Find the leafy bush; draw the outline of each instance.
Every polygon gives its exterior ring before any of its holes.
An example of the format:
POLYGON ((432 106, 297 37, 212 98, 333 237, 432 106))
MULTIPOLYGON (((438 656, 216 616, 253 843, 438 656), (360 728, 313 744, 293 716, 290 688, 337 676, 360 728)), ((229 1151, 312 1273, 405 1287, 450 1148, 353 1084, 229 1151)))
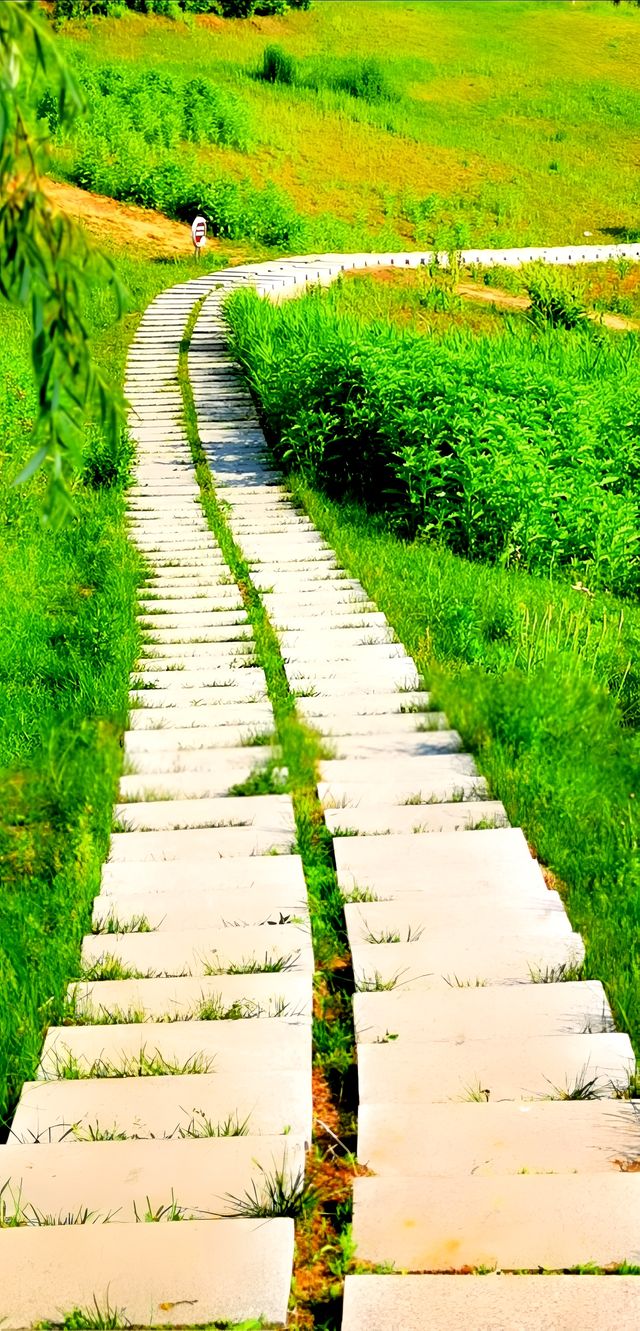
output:
POLYGON ((269 45, 264 49, 262 63, 257 76, 265 82, 274 83, 294 84, 297 80, 297 68, 295 59, 277 45, 269 45))
POLYGON ((583 293, 575 283, 570 283, 566 278, 547 268, 541 268, 529 276, 525 283, 525 288, 529 296, 533 313, 538 320, 553 327, 571 329, 586 325, 588 315, 583 293))
POLYGON ((514 331, 477 340, 456 330, 439 339, 335 315, 335 292, 316 292, 276 309, 247 292, 234 296, 229 305, 235 348, 261 401, 265 422, 277 457, 334 496, 350 495, 387 514, 397 529, 438 539, 460 554, 546 573, 564 567, 577 571, 593 585, 631 595, 640 587, 640 554, 638 484, 640 477, 640 369, 633 355, 635 338, 613 343, 595 333, 514 331))
POLYGON ((144 13, 176 18, 181 12, 195 14, 214 13, 225 18, 247 18, 254 14, 265 15, 284 14, 288 8, 309 9, 312 0, 54 0, 54 16, 57 21, 86 18, 91 15, 108 16, 120 16, 126 8, 144 13))

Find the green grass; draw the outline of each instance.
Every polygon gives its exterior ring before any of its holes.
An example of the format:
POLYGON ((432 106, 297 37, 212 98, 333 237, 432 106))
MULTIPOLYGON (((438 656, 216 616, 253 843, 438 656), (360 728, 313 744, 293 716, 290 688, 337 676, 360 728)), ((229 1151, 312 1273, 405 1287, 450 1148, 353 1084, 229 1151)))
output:
MULTIPOLYGON (((184 81, 201 76, 234 101, 246 130, 244 141, 185 144, 162 158, 171 167, 189 162, 194 179, 242 184, 245 203, 276 181, 292 244, 301 218, 305 250, 373 245, 474 243, 488 245, 574 242, 585 237, 609 242, 638 232, 635 144, 639 76, 636 57, 640 16, 630 4, 617 9, 603 0, 544 0, 495 0, 489 5, 466 0, 407 3, 403 0, 375 0, 375 21, 363 22, 362 0, 324 0, 307 13, 215 25, 198 19, 192 24, 139 15, 64 26, 59 37, 64 51, 184 81), (266 48, 275 44, 296 63, 291 82, 257 79, 266 48)), ((72 170, 77 148, 64 143, 59 150, 60 170, 72 170)), ((124 172, 129 149, 119 154, 124 172)))
MULTIPOLYGON (((541 313, 487 335, 464 323, 432 330, 432 336, 372 316, 369 297, 379 289, 372 277, 312 291, 278 307, 248 291, 237 292, 226 304, 233 333, 231 345, 261 401, 264 424, 280 465, 295 467, 331 495, 352 497, 383 513, 396 530, 440 540, 455 552, 545 574, 560 573, 598 588, 636 594, 640 585, 638 406, 640 383, 635 333, 611 333, 588 322, 568 329, 554 326, 554 318, 575 319, 576 303, 555 274, 540 297, 541 313)), ((418 300, 437 292, 450 301, 451 287, 418 284, 418 300)))
MULTIPOLYGON (((77 972, 81 937, 91 929, 90 911, 108 844, 113 800, 122 759, 120 739, 127 711, 128 675, 139 648, 135 622, 136 586, 144 568, 126 540, 123 485, 129 460, 126 445, 112 464, 96 431, 88 428, 86 480, 76 482, 72 520, 58 533, 41 526, 42 481, 36 477, 18 490, 11 484, 31 453, 30 430, 33 408, 27 323, 22 315, 0 308, 0 416, 3 426, 0 460, 0 517, 3 528, 3 554, 0 572, 0 865, 0 1123, 9 1119, 23 1080, 34 1075, 46 1026, 63 1018, 65 982, 77 972)), ((161 265, 115 253, 113 257, 132 294, 131 310, 120 325, 106 292, 94 290, 89 314, 101 366, 121 382, 126 349, 141 312, 160 289, 193 274, 192 264, 161 265)))

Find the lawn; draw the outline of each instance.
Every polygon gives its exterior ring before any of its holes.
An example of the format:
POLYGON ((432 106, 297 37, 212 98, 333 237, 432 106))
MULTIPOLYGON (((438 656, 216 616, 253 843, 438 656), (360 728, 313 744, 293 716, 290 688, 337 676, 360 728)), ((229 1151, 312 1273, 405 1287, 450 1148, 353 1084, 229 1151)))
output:
MULTIPOLYGON (((156 79, 156 107, 177 95, 161 82, 206 79, 226 100, 241 131, 189 144, 184 139, 153 147, 159 165, 188 171, 190 184, 245 183, 243 199, 256 199, 259 213, 274 208, 259 192, 277 187, 286 228, 263 227, 263 240, 290 248, 458 244, 492 245, 570 242, 588 235, 606 242, 639 232, 640 192, 636 165, 640 140, 640 71, 636 57, 640 16, 631 5, 617 8, 600 0, 544 0, 455 0, 367 0, 366 17, 360 0, 319 0, 311 10, 244 22, 205 16, 189 23, 136 14, 62 26, 59 42, 70 59, 88 69, 98 64, 156 79), (266 45, 276 43, 296 60, 291 83, 256 79, 266 45), (370 60, 377 62, 375 77, 365 74, 370 60)), ((59 170, 77 180, 81 167, 94 188, 134 191, 135 164, 142 148, 125 125, 112 126, 105 160, 104 110, 91 97, 90 131, 58 145, 59 170)), ((239 205, 234 205, 233 224, 256 236, 255 218, 238 222, 239 205)), ((163 205, 176 211, 173 195, 163 205)), ((222 225, 231 225, 228 208, 222 225)))
MULTIPOLYGON (((27 319, 19 312, 0 308, 0 416, 3 426, 0 460, 0 512, 3 529, 3 557, 0 572, 0 958, 0 1127, 10 1116, 23 1079, 34 1075, 46 1026, 60 1018, 67 979, 77 970, 81 936, 88 930, 92 900, 99 889, 100 869, 107 850, 112 805, 121 764, 121 737, 127 713, 128 676, 136 651, 136 586, 143 570, 125 532, 125 487, 129 452, 123 445, 111 484, 101 484, 97 462, 104 459, 104 444, 94 429, 88 428, 85 477, 74 486, 72 519, 58 532, 41 526, 43 482, 36 477, 18 489, 12 483, 32 451, 30 436, 33 400, 27 319)), ((107 289, 93 289, 90 315, 98 361, 114 380, 121 382, 126 351, 142 311, 160 289, 193 274, 192 263, 164 263, 114 250, 112 255, 131 294, 131 309, 121 324, 107 289)))

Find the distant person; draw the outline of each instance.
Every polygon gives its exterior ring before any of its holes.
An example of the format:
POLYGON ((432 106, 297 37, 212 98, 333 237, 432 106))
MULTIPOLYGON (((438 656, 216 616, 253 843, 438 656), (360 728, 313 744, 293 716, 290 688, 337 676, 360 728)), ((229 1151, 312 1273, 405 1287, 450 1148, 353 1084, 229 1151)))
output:
POLYGON ((193 221, 191 230, 194 249, 194 254, 198 259, 206 244, 207 234, 207 225, 206 220, 202 215, 198 214, 193 221))

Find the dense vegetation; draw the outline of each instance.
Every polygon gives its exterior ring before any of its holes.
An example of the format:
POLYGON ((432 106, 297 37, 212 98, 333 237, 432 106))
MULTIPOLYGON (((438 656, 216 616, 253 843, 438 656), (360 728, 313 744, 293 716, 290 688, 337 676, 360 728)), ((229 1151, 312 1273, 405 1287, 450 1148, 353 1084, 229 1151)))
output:
MULTIPOLYGON (((583 322, 574 304, 558 289, 552 312, 561 309, 575 328, 557 329, 549 315, 549 284, 538 275, 533 286, 542 322, 508 326, 500 335, 478 337, 460 327, 429 337, 366 318, 372 281, 363 278, 356 294, 363 317, 340 311, 341 288, 315 291, 279 308, 243 291, 230 304, 235 350, 251 376, 278 459, 335 497, 345 494, 387 514, 395 529, 436 539, 459 554, 546 573, 566 571, 597 586, 623 593, 637 592, 640 582, 639 479, 640 471, 640 368, 635 334, 612 336, 583 322)), ((447 299, 447 291, 434 283, 425 287, 424 300, 447 299)))
POLYGON ((81 137, 57 143, 58 170, 89 187, 182 217, 201 203, 222 235, 251 237, 289 250, 388 248, 575 241, 586 233, 608 241, 638 232, 635 136, 640 73, 636 57, 640 12, 591 0, 477 4, 462 0, 411 4, 378 0, 374 22, 362 22, 366 7, 357 0, 323 0, 308 11, 225 22, 207 13, 187 13, 188 22, 122 9, 123 17, 62 24, 57 40, 73 63, 110 65, 137 101, 142 76, 156 80, 154 110, 165 125, 186 84, 202 79, 225 107, 225 118, 242 132, 195 138, 178 127, 179 138, 151 140, 154 118, 145 112, 134 130, 109 93, 91 85, 89 122, 81 137))
MULTIPOLYGON (((571 918, 587 943, 587 974, 604 979, 618 1018, 640 1048, 639 945, 640 882, 635 855, 639 828, 637 776, 640 756, 640 615, 636 605, 593 590, 610 578, 614 565, 593 555, 573 588, 562 575, 557 532, 596 531, 618 461, 634 452, 625 371, 636 343, 578 323, 578 332, 531 325, 531 315, 475 309, 456 296, 453 281, 401 274, 386 282, 360 276, 277 309, 244 292, 228 302, 236 348, 252 380, 277 459, 289 469, 294 492, 348 567, 381 606, 428 681, 436 704, 445 708, 515 823, 523 825, 534 849, 562 880, 571 918), (506 504, 539 523, 539 543, 528 537, 518 549, 501 537, 506 504), (582 480, 587 422, 595 425, 588 484, 582 480), (423 527, 422 537, 408 541, 392 529, 399 526, 423 527), (528 566, 555 573, 555 582, 520 571, 528 566), (441 520, 425 523, 431 502, 441 520), (476 557, 471 559, 445 549, 444 542, 476 557), (473 494, 473 516, 460 507, 473 494), (426 458, 421 485, 414 478, 426 458)), ((592 290, 616 294, 628 274, 610 266, 593 277, 592 290)), ((583 313, 574 284, 555 281, 556 300, 567 310, 583 313)), ((637 560, 634 534, 614 578, 624 588, 637 560)), ((522 272, 510 284, 521 291, 540 292, 541 274, 522 272)))
POLYGON ((290 8, 306 10, 310 7, 311 0, 54 0, 54 16, 59 20, 94 16, 121 17, 127 9, 150 15, 173 18, 188 15, 214 14, 226 18, 249 18, 254 15, 282 15, 290 8))
MULTIPOLYGON (((0 575, 0 931, 0 1125, 11 1110, 23 1079, 34 1074, 46 1025, 60 1018, 67 979, 76 971, 80 940, 87 930, 111 827, 111 811, 121 764, 120 738, 127 711, 128 677, 136 647, 135 603, 140 564, 126 537, 124 489, 131 455, 125 436, 115 452, 97 430, 88 431, 82 476, 73 487, 73 513, 60 532, 41 526, 43 476, 17 488, 12 483, 30 453, 34 403, 27 317, 5 307, 0 310, 0 417, 3 426, 0 465, 0 518, 3 531, 3 554, 0 575)), ((139 315, 163 284, 189 275, 186 266, 177 265, 174 274, 148 261, 130 260, 120 254, 113 256, 132 293, 132 311, 123 324, 116 323, 116 302, 107 285, 93 288, 89 322, 95 336, 98 363, 116 382, 121 380, 127 344, 139 315)))

